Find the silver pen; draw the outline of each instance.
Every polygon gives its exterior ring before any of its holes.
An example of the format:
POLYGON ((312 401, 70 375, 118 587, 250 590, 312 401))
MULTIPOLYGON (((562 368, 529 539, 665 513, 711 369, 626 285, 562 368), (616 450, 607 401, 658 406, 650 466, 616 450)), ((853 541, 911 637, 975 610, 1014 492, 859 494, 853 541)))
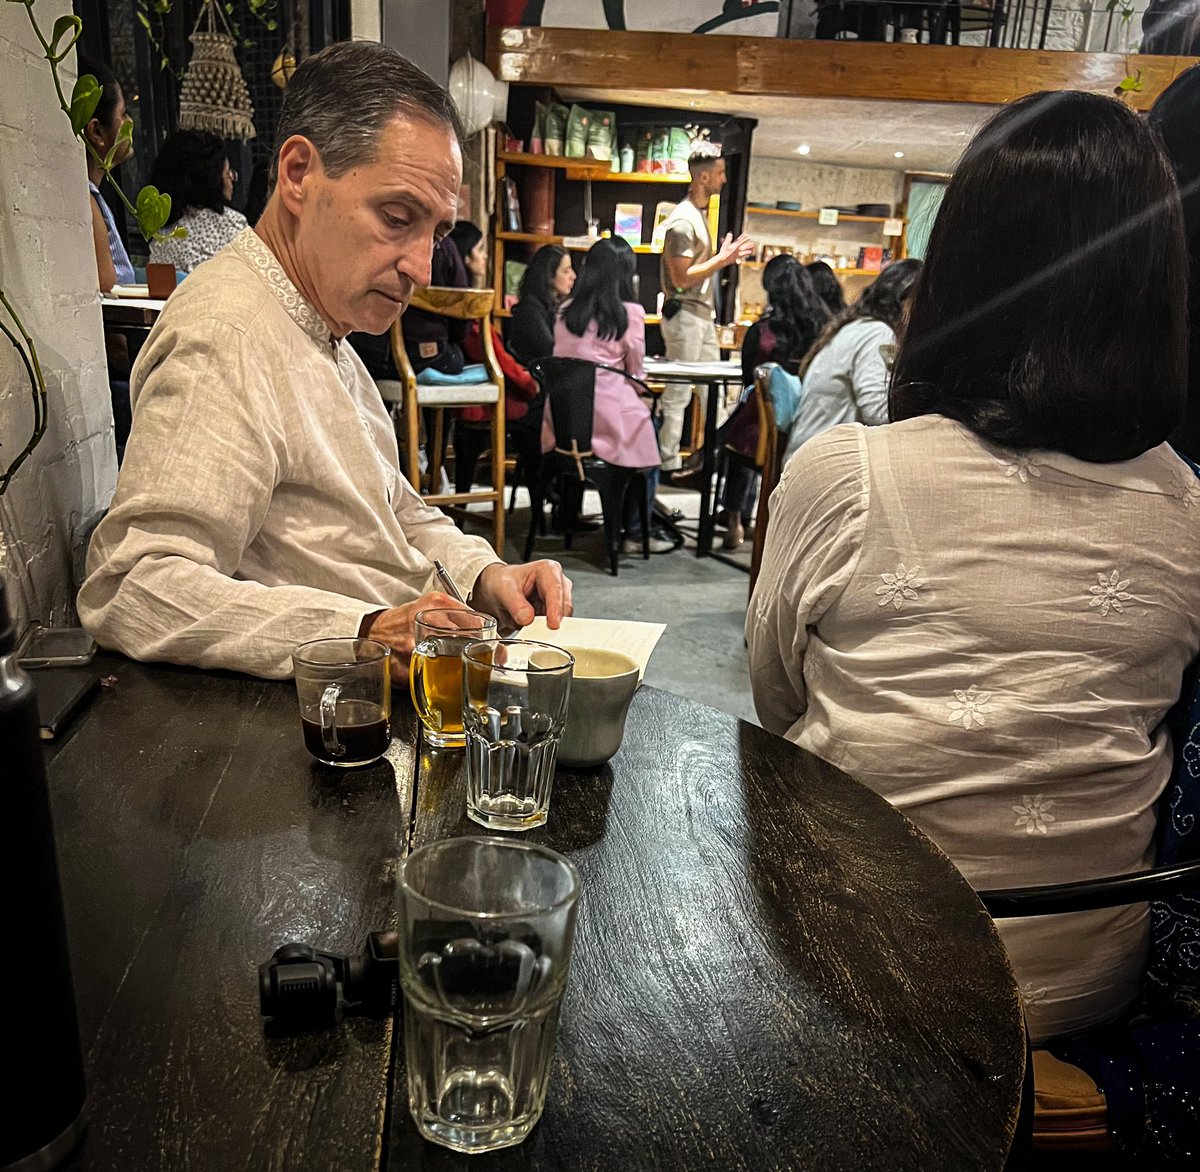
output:
POLYGON ((435 573, 444 591, 457 601, 466 605, 466 600, 461 594, 445 567, 439 560, 435 559, 433 563, 435 573))

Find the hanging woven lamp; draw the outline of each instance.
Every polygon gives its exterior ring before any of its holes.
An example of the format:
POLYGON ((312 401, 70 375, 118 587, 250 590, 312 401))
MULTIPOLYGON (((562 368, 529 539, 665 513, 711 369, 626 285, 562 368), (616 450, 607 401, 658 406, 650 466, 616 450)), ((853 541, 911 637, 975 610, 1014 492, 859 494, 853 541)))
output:
POLYGON ((253 122, 253 106, 235 55, 235 42, 219 2, 209 1, 200 13, 190 39, 193 46, 192 56, 183 76, 180 94, 179 128, 210 131, 225 139, 251 140, 257 135, 253 122), (206 31, 199 30, 207 15, 206 31))

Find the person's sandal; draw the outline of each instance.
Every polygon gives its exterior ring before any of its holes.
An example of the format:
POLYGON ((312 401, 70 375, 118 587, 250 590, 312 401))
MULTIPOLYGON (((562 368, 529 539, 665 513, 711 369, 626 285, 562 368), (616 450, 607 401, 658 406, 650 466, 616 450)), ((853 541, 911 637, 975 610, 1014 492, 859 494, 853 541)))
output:
POLYGON ((722 541, 722 547, 727 550, 735 550, 742 546, 746 537, 743 524, 740 518, 731 518, 728 527, 722 541))

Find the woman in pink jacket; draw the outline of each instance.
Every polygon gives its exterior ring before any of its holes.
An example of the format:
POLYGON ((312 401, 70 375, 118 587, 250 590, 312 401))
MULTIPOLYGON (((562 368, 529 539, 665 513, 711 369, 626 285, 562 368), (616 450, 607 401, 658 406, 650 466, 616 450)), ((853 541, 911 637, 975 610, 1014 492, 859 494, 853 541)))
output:
MULTIPOLYGON (((555 324, 554 356, 581 359, 623 369, 636 378, 644 378, 645 334, 645 310, 634 298, 635 255, 626 240, 615 238, 599 240, 588 252, 571 300, 565 303, 555 324)), ((659 473, 659 450, 650 410, 638 393, 637 386, 614 371, 596 371, 592 448, 597 457, 611 464, 639 469, 647 473, 649 502, 652 506, 659 473)), ((640 519, 636 501, 626 500, 625 553, 641 553, 640 519)), ((552 451, 555 445, 551 414, 548 402, 543 425, 543 451, 552 451)), ((676 543, 652 533, 650 540, 651 553, 669 552, 676 543)))

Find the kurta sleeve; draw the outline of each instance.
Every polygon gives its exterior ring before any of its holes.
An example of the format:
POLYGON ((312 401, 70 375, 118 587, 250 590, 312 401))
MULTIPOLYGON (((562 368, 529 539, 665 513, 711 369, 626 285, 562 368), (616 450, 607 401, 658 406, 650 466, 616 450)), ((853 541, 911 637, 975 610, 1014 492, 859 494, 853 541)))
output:
POLYGON ((894 342, 895 338, 892 330, 882 323, 878 323, 878 328, 870 331, 857 345, 852 356, 850 369, 851 391, 857 407, 859 419, 868 426, 877 426, 889 422, 887 389, 889 370, 882 348, 894 342))
POLYGON ((265 519, 280 472, 284 442, 266 367, 253 359, 242 331, 215 321, 202 339, 195 331, 164 330, 151 344, 162 359, 145 376, 136 404, 136 425, 130 437, 114 503, 93 536, 88 557, 88 576, 77 598, 81 623, 98 642, 140 660, 177 662, 283 679, 291 674, 290 653, 301 641, 357 633, 362 617, 380 606, 308 586, 271 586, 234 577, 246 549, 265 519))
POLYGON ((763 727, 779 735, 787 734, 808 709, 803 670, 809 632, 848 584, 860 553, 869 502, 869 487, 864 430, 856 424, 833 428, 803 445, 788 465, 770 501, 770 521, 761 571, 748 609, 746 630, 753 697, 763 727))

